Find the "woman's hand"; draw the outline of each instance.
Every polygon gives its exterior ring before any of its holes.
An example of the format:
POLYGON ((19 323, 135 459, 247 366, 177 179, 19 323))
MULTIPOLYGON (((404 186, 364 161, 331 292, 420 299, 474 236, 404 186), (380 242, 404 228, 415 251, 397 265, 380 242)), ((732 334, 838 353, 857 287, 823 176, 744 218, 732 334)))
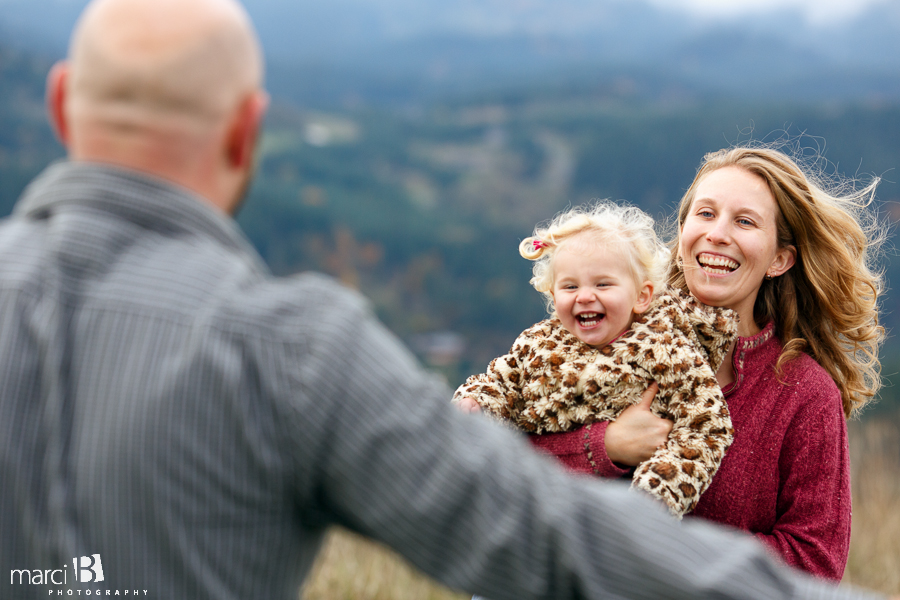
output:
POLYGON ((657 416, 651 412, 650 406, 658 390, 658 386, 654 381, 642 395, 640 402, 625 409, 618 418, 607 426, 605 438, 605 445, 608 457, 615 463, 628 466, 635 466, 649 459, 660 446, 665 444, 673 425, 672 421, 657 416))
POLYGON ((466 413, 470 413, 481 412, 480 406, 473 398, 469 397, 464 397, 455 405, 461 412, 466 413))

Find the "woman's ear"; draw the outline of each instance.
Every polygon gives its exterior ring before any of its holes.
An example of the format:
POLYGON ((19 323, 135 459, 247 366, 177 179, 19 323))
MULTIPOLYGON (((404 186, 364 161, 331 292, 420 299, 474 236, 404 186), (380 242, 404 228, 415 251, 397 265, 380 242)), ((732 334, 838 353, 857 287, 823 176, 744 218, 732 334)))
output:
POLYGON ((796 247, 789 245, 777 250, 775 258, 767 271, 768 277, 778 277, 788 271, 796 263, 796 247))
POLYGON ((645 281, 641 286, 633 310, 634 314, 641 314, 647 310, 652 302, 654 291, 654 287, 653 283, 649 281, 645 281))

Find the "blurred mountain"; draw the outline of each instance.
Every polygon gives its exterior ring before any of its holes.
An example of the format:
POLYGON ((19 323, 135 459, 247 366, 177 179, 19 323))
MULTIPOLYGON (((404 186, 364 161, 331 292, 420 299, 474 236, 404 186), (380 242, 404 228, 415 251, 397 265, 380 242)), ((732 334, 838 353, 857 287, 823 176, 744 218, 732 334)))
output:
MULTIPOLYGON (((701 18, 682 11, 660 8, 640 0, 458 0, 452 3, 415 0, 246 0, 247 9, 257 26, 270 63, 269 85, 274 93, 310 105, 407 104, 509 88, 511 84, 592 85, 600 78, 623 77, 638 73, 643 81, 675 81, 688 97, 717 95, 753 99, 887 101, 900 96, 900 2, 878 3, 854 17, 837 22, 815 23, 798 12, 785 11, 754 14, 752 18, 701 18)), ((68 34, 86 0, 0 0, 0 40, 56 57, 63 55, 68 34)))

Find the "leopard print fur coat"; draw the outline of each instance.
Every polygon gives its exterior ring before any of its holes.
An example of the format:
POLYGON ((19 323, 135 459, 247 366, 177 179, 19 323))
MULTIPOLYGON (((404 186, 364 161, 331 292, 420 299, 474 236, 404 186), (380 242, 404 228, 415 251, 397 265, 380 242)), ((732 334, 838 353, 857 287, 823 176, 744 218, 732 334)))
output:
POLYGON ((486 373, 472 376, 453 394, 456 402, 467 396, 476 400, 486 414, 531 433, 568 431, 588 422, 615 420, 625 408, 638 402, 643 391, 655 380, 660 386, 650 410, 675 422, 666 445, 637 467, 631 484, 661 499, 678 518, 692 510, 714 476, 733 437, 730 415, 715 375, 736 335, 737 315, 731 310, 706 306, 684 293, 668 288, 657 296, 645 313, 636 317, 631 327, 612 343, 600 349, 587 345, 565 329, 558 319, 549 319, 530 327, 517 338, 509 354, 493 359, 486 373))

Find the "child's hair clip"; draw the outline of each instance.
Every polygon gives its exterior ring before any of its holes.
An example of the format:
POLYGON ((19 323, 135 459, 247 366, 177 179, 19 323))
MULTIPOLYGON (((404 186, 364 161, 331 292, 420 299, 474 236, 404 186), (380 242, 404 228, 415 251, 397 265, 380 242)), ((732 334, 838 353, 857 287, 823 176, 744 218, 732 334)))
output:
POLYGON ((549 244, 539 239, 535 239, 532 243, 532 245, 535 250, 539 250, 547 248, 551 247, 550 246, 549 244))

